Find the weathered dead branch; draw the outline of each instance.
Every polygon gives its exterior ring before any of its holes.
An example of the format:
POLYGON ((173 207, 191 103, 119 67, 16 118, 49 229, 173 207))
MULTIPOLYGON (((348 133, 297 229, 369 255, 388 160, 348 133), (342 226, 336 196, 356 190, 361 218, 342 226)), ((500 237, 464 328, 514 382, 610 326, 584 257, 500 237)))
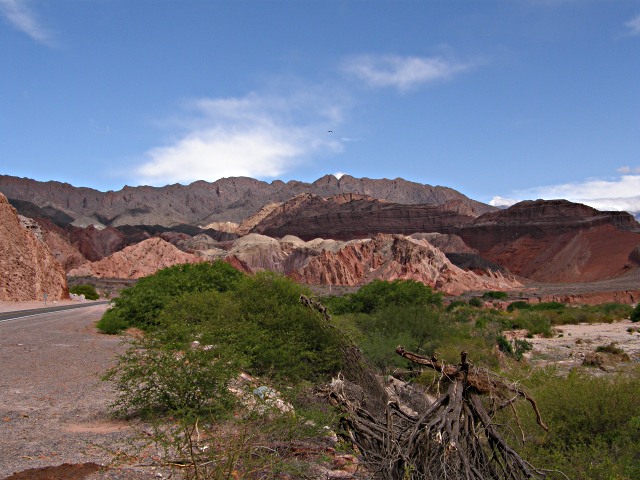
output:
MULTIPOLYGON (((506 441, 492 419, 495 412, 521 399, 529 401, 537 414, 539 424, 545 428, 533 399, 517 386, 486 370, 476 368, 467 362, 464 351, 459 365, 447 365, 434 358, 426 358, 398 347, 397 353, 415 363, 431 368, 440 373, 444 393, 434 401, 426 403, 421 413, 409 408, 392 394, 388 394, 386 407, 381 411, 366 409, 352 394, 353 385, 343 379, 334 382, 330 397, 345 413, 345 423, 353 441, 377 473, 377 477, 390 480, 409 479, 457 479, 472 480, 503 479, 516 480, 545 478, 545 472, 535 468, 523 459, 506 441)), ((412 394, 426 398, 424 392, 414 389, 412 394)))
MULTIPOLYGON (((544 479, 547 473, 543 470, 536 469, 519 455, 502 436, 500 426, 493 421, 495 413, 507 407, 511 408, 519 425, 514 403, 521 399, 528 401, 535 412, 538 424, 547 430, 534 400, 523 389, 486 369, 478 368, 467 362, 467 352, 461 352, 461 362, 457 365, 451 365, 407 351, 400 345, 395 352, 415 364, 433 369, 440 374, 440 390, 445 392, 437 398, 431 398, 423 391, 407 383, 392 377, 383 382, 355 345, 345 340, 342 352, 344 363, 343 375, 333 381, 328 391, 329 399, 344 412, 343 422, 346 431, 367 461, 369 469, 375 472, 377 478, 388 480, 486 480, 490 479, 507 480, 544 479)), ((327 322, 331 318, 323 305, 303 295, 300 302, 321 314, 327 322)))

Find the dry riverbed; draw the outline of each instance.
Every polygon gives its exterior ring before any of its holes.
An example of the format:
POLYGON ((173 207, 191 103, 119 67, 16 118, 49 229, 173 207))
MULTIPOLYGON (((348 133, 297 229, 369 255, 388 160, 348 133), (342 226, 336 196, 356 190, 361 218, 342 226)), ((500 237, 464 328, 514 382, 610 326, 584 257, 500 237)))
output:
POLYGON ((525 339, 531 343, 533 347, 531 351, 525 354, 525 358, 534 365, 542 366, 552 364, 563 370, 569 370, 575 367, 581 366, 586 358, 595 353, 597 348, 612 345, 620 349, 629 356, 629 360, 602 365, 601 370, 606 371, 616 371, 629 365, 640 363, 640 323, 632 323, 629 319, 612 323, 565 325, 555 328, 553 337, 547 338, 537 336, 533 338, 525 338, 526 332, 522 331, 508 332, 507 338, 518 338, 525 339))

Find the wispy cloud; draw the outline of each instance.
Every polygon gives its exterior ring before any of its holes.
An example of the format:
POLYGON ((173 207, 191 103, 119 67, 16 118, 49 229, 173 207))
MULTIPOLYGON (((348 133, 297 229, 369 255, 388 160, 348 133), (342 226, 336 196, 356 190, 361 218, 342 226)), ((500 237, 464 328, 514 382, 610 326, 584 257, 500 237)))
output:
POLYGON ((628 29, 627 33, 630 35, 640 35, 640 15, 637 15, 637 16, 625 23, 625 25, 628 29))
POLYGON ((545 186, 512 192, 511 198, 495 197, 489 203, 495 206, 508 206, 526 199, 564 199, 574 202, 585 204, 601 210, 610 210, 627 211, 635 214, 640 212, 640 175, 627 173, 640 173, 640 167, 621 167, 618 171, 623 174, 618 178, 610 180, 593 179, 582 182, 545 186))
POLYGON ((439 57, 426 57, 387 55, 376 56, 372 55, 363 55, 349 58, 344 64, 344 71, 364 81, 369 85, 375 87, 392 87, 402 91, 407 91, 420 85, 448 79, 459 73, 470 69, 471 65, 456 62, 439 57))
POLYGON ((34 40, 48 46, 53 46, 54 42, 52 34, 40 24, 35 14, 29 7, 27 0, 0 0, 0 13, 12 26, 26 34, 34 40))
POLYGON ((169 144, 151 149, 146 153, 146 160, 135 171, 139 182, 155 185, 178 182, 186 183, 198 180, 214 181, 222 177, 243 176, 258 178, 275 178, 284 174, 316 154, 341 151, 344 144, 327 134, 327 130, 341 122, 341 107, 328 103, 321 96, 306 92, 285 97, 251 94, 240 98, 200 99, 188 103, 181 127, 185 131, 169 144))

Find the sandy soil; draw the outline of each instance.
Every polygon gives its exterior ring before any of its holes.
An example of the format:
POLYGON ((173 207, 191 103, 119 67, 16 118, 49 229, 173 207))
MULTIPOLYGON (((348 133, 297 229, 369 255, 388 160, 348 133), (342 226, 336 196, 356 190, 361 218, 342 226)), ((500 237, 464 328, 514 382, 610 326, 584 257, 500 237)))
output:
MULTIPOLYGON (((534 365, 543 365, 554 364, 564 371, 581 365, 588 354, 594 352, 598 346, 606 346, 613 343, 629 355, 631 361, 620 364, 616 367, 609 366, 607 370, 612 371, 624 368, 629 364, 640 363, 640 323, 632 323, 629 319, 612 323, 566 325, 556 327, 552 338, 535 337, 525 339, 533 344, 533 349, 524 356, 534 365)), ((526 331, 509 332, 508 338, 525 338, 526 331)))

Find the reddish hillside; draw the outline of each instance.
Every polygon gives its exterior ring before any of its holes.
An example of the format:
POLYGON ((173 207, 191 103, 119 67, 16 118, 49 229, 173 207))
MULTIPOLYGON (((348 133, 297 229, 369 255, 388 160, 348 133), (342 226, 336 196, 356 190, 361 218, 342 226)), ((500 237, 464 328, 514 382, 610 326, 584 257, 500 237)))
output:
POLYGON ((69 276, 82 277, 114 278, 127 279, 135 279, 150 275, 161 269, 178 264, 189 263, 196 263, 203 260, 199 257, 181 251, 166 241, 156 237, 125 248, 119 252, 95 262, 89 262, 69 272, 69 276))
POLYGON ((542 282, 586 282, 611 278, 638 266, 632 259, 631 253, 640 242, 640 226, 631 215, 624 212, 602 212, 586 206, 561 200, 553 201, 539 201, 523 202, 503 211, 482 215, 472 224, 460 230, 459 234, 468 245, 478 250, 481 256, 505 267, 514 274, 542 282))
POLYGON ((68 292, 65 274, 62 267, 53 256, 44 242, 39 239, 22 225, 16 211, 8 202, 5 196, 0 193, 0 301, 16 301, 43 300, 45 293, 50 301, 68 298, 68 292))

